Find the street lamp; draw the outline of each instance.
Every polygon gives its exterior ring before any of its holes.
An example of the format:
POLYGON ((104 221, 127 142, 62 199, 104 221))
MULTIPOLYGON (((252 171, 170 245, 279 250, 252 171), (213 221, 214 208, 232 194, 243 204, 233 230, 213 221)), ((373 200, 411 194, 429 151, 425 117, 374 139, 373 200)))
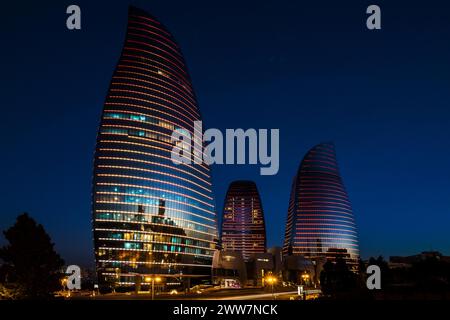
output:
MULTIPOLYGON (((310 275, 305 271, 306 272, 301 275, 303 282, 303 284, 306 286, 309 281, 310 277, 310 275)), ((306 291, 303 291, 303 300, 306 300, 306 291)))
POLYGON ((304 272, 306 273, 302 274, 302 277, 301 275, 304 284, 306 285, 306 284, 310 277, 308 273, 304 272))
POLYGON ((66 296, 66 295, 67 279, 68 281, 67 277, 64 277, 60 279, 63 291, 63 295, 66 296))
POLYGON ((154 288, 155 282, 158 283, 162 281, 161 277, 157 276, 153 276, 151 277, 145 277, 145 282, 149 283, 150 281, 151 283, 151 292, 152 300, 154 300, 154 288))
POLYGON ((274 293, 274 284, 276 284, 277 280, 277 278, 271 275, 270 275, 266 278, 266 282, 270 284, 271 286, 272 297, 273 299, 275 298, 274 293))

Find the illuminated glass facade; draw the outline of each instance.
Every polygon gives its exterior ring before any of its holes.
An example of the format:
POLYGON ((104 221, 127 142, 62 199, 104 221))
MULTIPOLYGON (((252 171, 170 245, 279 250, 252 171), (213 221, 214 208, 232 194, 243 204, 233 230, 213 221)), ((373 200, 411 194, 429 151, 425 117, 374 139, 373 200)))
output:
POLYGON ((223 213, 221 236, 222 249, 228 251, 233 251, 242 253, 243 259, 247 262, 251 254, 266 252, 266 234, 263 210, 261 200, 255 183, 251 181, 235 181, 230 184, 226 196, 223 213))
POLYGON ((175 165, 171 159, 171 152, 174 146, 170 138, 174 129, 184 129, 194 134, 194 121, 200 120, 199 109, 183 57, 178 46, 169 31, 153 17, 139 9, 130 6, 125 44, 113 75, 105 102, 98 134, 94 163, 93 196, 92 206, 96 263, 100 283, 113 283, 117 285, 133 285, 137 275, 200 275, 210 276, 213 253, 217 242, 217 224, 209 168, 205 165, 175 165))
POLYGON ((283 255, 301 255, 312 259, 321 258, 335 260, 338 256, 345 259, 352 269, 356 269, 359 256, 358 242, 356 226, 350 202, 338 169, 334 145, 330 143, 323 143, 314 147, 306 154, 301 163, 293 182, 290 198, 283 250, 283 255))

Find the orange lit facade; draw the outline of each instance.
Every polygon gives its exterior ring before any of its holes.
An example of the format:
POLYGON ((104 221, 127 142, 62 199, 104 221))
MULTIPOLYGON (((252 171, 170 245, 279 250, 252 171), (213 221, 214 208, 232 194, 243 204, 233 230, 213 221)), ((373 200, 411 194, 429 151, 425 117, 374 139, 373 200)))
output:
POLYGON ((209 168, 205 164, 177 165, 171 161, 171 152, 174 146, 170 139, 174 129, 183 129, 193 134, 194 121, 201 120, 196 99, 181 51, 169 31, 153 17, 142 10, 130 7, 126 37, 121 55, 113 75, 104 105, 97 141, 94 163, 93 194, 92 206, 96 263, 100 283, 128 286, 134 284, 137 275, 177 275, 210 276, 212 259, 218 236, 214 202, 209 168))
POLYGON ((266 252, 266 234, 264 216, 262 205, 258 190, 256 184, 251 181, 235 181, 230 184, 227 192, 224 206, 222 223, 221 238, 222 249, 226 251, 232 251, 241 253, 246 262, 252 254, 266 252))
POLYGON ((353 270, 357 269, 359 254, 357 231, 351 205, 338 169, 334 145, 330 143, 323 143, 314 147, 306 154, 301 163, 293 182, 288 210, 288 212, 283 250, 283 255, 302 255, 313 260, 318 259, 335 261, 339 257, 344 258, 353 270))

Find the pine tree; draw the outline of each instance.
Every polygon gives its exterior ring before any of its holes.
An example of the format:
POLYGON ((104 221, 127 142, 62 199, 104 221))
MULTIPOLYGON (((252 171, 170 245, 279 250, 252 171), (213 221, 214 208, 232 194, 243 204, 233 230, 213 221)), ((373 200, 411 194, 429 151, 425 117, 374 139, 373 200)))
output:
POLYGON ((13 284, 21 293, 19 298, 40 299, 44 299, 52 297, 54 292, 60 289, 61 268, 64 264, 64 262, 54 249, 54 245, 42 225, 38 224, 26 213, 18 216, 15 224, 3 233, 9 243, 0 249, 0 258, 4 263, 2 268, 7 270, 7 276, 1 281, 6 281, 13 284))

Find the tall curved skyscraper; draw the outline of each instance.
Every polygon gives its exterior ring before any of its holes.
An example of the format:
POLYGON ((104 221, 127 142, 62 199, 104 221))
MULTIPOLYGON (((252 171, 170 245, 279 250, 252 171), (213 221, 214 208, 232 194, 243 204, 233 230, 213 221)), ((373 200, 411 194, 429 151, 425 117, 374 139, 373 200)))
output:
POLYGON ((235 181, 230 184, 227 192, 224 205, 223 214, 221 236, 222 250, 241 252, 243 257, 246 262, 252 253, 262 253, 266 252, 266 234, 264 216, 262 205, 258 190, 256 184, 252 181, 235 181))
POLYGON ((171 159, 171 152, 174 146, 170 138, 174 129, 183 129, 193 134, 194 122, 201 119, 196 99, 181 51, 170 32, 152 16, 138 8, 130 7, 126 37, 122 52, 112 78, 104 106, 95 152, 92 203, 96 264, 100 284, 133 285, 139 275, 157 275, 210 276, 212 259, 217 240, 217 223, 209 168, 205 165, 174 164, 171 159))
POLYGON ((322 143, 309 150, 302 161, 293 182, 288 210, 288 212, 283 250, 283 255, 302 255, 310 259, 323 258, 334 260, 339 256, 345 259, 350 266, 355 270, 358 262, 359 252, 356 226, 350 202, 338 169, 334 145, 330 143, 322 143))

